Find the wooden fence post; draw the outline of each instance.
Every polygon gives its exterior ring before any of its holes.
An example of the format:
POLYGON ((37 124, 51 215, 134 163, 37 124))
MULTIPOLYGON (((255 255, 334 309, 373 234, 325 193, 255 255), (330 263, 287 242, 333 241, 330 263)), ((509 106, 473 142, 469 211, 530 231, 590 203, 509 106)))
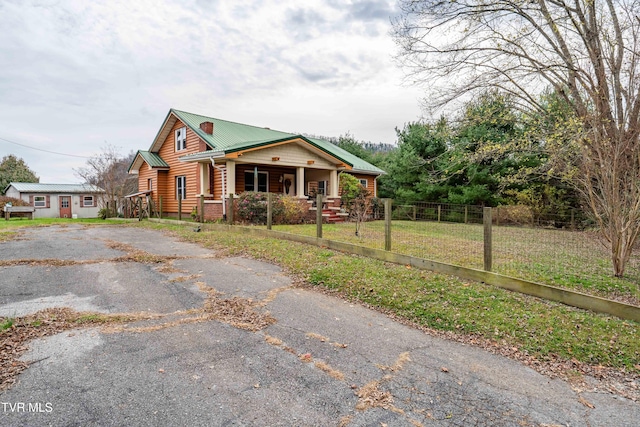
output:
POLYGON ((163 197, 161 194, 159 197, 159 218, 162 219, 163 211, 163 197))
POLYGON ((200 195, 200 222, 203 223, 205 222, 204 200, 204 195, 200 195))
POLYGON ((229 193, 229 203, 227 207, 228 208, 227 215, 227 219, 229 224, 233 224, 234 222, 234 195, 233 193, 229 193))
POLYGON ((385 251, 391 251, 391 232, 392 200, 390 199, 385 199, 384 202, 385 224, 385 251))
POLYGON ((182 219, 182 195, 180 194, 178 194, 178 220, 181 221, 182 219))
POLYGON ((417 219, 417 209, 416 205, 413 205, 413 221, 416 221, 417 219))
POLYGON ((492 207, 484 207, 483 210, 484 239, 484 271, 490 272, 492 268, 492 217, 491 215, 492 211, 492 207))
POLYGON ((441 205, 438 205, 437 210, 437 222, 440 222, 441 220, 441 205))
POLYGON ((273 212, 272 207, 272 202, 273 198, 272 197, 272 193, 268 192, 270 193, 267 193, 267 229, 270 230, 272 229, 272 216, 273 212))
POLYGON ((467 224, 468 222, 468 207, 469 206, 465 205, 464 216, 464 223, 467 224))
POLYGON ((316 201, 316 218, 317 232, 317 236, 318 238, 322 238, 322 213, 323 199, 323 195, 318 193, 316 201))
POLYGON ((571 209, 571 230, 574 231, 575 231, 575 210, 573 209, 571 209))

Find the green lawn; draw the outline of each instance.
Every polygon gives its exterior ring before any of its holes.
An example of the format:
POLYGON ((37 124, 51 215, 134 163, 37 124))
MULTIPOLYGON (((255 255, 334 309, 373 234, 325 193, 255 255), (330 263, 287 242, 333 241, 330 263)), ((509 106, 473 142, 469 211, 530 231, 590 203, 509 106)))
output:
MULTIPOLYGON (((624 278, 613 277, 608 254, 595 233, 558 230, 493 226, 493 272, 629 302, 640 305, 640 254, 635 254, 629 264, 624 278)), ((446 263, 479 269, 483 268, 483 225, 434 222, 392 221, 392 251, 446 263)), ((384 249, 384 221, 372 221, 364 224, 359 237, 355 235, 354 223, 336 224, 323 225, 323 237, 379 249, 384 249)), ((316 225, 274 225, 273 230, 315 236, 316 225)))
POLYGON ((639 324, 550 302, 486 285, 436 273, 416 269, 293 242, 224 231, 194 233, 190 227, 170 226, 144 222, 134 225, 172 231, 186 240, 219 250, 229 255, 244 255, 278 264, 290 274, 299 277, 311 285, 337 291, 349 299, 363 302, 411 321, 434 329, 462 335, 481 337, 503 346, 517 347, 520 351, 540 359, 573 359, 588 364, 624 368, 640 374, 638 363, 640 356, 639 324))

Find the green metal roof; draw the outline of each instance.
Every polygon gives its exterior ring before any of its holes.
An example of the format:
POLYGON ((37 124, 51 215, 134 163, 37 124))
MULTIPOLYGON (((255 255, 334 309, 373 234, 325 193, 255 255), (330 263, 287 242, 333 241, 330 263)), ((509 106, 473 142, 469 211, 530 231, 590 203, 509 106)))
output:
POLYGON ((5 192, 11 186, 21 193, 97 193, 102 193, 105 191, 98 187, 87 184, 55 184, 33 183, 12 182, 5 188, 5 192))
POLYGON ((229 153, 249 148, 269 145, 275 143, 299 138, 351 166, 354 171, 375 174, 384 174, 384 171, 335 145, 328 141, 265 128, 242 124, 172 109, 171 108, 168 118, 172 113, 200 137, 213 151, 229 153), (215 125, 211 136, 200 129, 200 124, 207 121, 211 122, 215 125))
POLYGON ((169 167, 169 165, 156 153, 151 152, 147 151, 143 151, 139 150, 138 153, 150 167, 169 167))

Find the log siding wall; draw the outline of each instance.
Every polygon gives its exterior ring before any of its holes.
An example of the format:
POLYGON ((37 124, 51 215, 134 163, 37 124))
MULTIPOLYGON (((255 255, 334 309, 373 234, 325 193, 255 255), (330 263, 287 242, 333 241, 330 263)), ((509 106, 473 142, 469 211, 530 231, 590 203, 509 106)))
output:
MULTIPOLYGON (((176 177, 181 176, 186 176, 187 191, 186 199, 182 201, 182 214, 189 214, 193 208, 197 205, 198 199, 196 195, 199 194, 199 175, 197 163, 188 163, 179 161, 179 157, 189 154, 198 152, 205 147, 204 143, 192 130, 187 127, 186 140, 186 149, 176 152, 175 131, 180 128, 186 126, 179 120, 177 120, 162 145, 159 151, 159 155, 171 168, 167 171, 158 171, 157 181, 158 195, 163 195, 163 210, 169 214, 178 212, 178 202, 176 196, 176 177)), ((139 177, 139 182, 140 188, 146 188, 146 180, 142 181, 139 177)))

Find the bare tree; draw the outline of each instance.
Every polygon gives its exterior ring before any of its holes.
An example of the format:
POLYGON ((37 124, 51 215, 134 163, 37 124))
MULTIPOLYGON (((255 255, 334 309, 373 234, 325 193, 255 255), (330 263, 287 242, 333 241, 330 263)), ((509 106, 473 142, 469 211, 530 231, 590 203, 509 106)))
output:
MULTIPOLYGON (((576 123, 567 123, 561 131, 566 137, 566 129, 573 129, 569 145, 578 154, 574 159, 578 170, 564 176, 571 179, 583 196, 610 247, 614 276, 622 276, 640 231, 640 45, 640 1, 634 0, 401 0, 402 17, 394 22, 394 37, 401 50, 398 57, 412 82, 435 88, 430 95, 428 106, 436 108, 487 89, 496 88, 512 95, 523 111, 546 113, 541 94, 549 88, 571 107, 576 123)), ((559 148, 565 140, 555 141, 552 132, 540 140, 542 146, 559 148)))
POLYGON ((133 193, 137 191, 137 178, 132 179, 128 172, 128 167, 136 153, 131 153, 125 157, 121 156, 114 146, 107 145, 102 148, 101 153, 90 158, 87 162, 87 166, 74 170, 75 174, 89 184, 95 185, 105 191, 98 195, 98 206, 107 209, 106 215, 110 216, 118 213, 125 195, 133 193))

